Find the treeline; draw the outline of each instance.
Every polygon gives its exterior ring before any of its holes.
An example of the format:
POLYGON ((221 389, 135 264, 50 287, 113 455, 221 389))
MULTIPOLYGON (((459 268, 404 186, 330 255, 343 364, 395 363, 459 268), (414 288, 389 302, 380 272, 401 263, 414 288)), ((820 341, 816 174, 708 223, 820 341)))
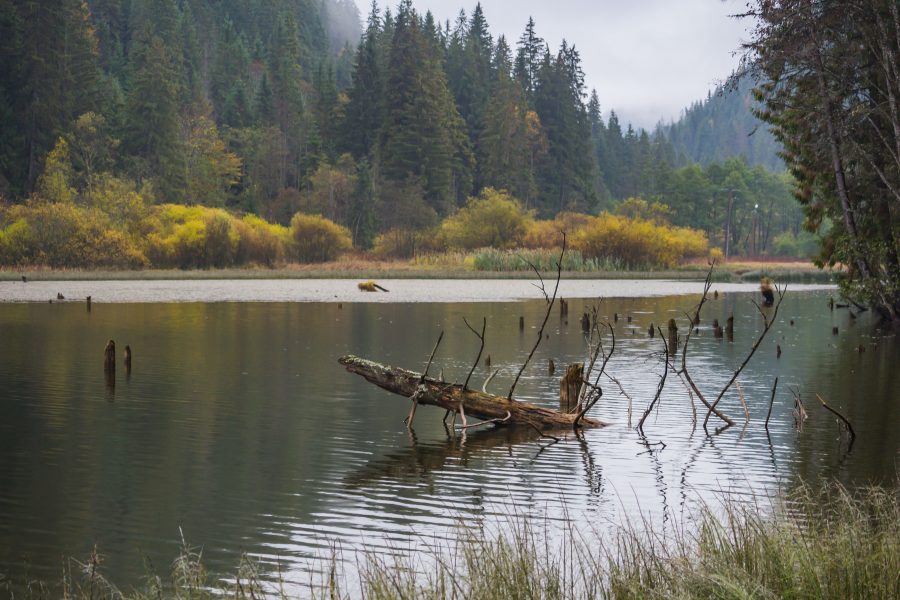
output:
POLYGON ((753 95, 753 88, 757 82, 749 74, 717 87, 705 100, 696 102, 685 110, 678 121, 663 128, 664 132, 680 159, 705 165, 726 160, 731 157, 742 157, 751 165, 761 165, 772 171, 785 171, 784 161, 779 157, 781 146, 769 130, 769 126, 761 121, 754 113, 761 108, 753 95))
MULTIPOLYGON (((667 223, 704 230, 709 240, 734 252, 766 253, 777 235, 799 227, 786 179, 737 161, 685 167, 666 136, 622 126, 613 111, 604 120, 597 91, 587 92, 578 51, 564 41, 554 53, 538 35, 533 19, 515 44, 491 35, 480 5, 451 24, 417 12, 407 0, 393 10, 373 4, 364 32, 350 0, 274 0, 266 2, 234 0, 56 0, 52 2, 0 1, 0 195, 15 203, 73 203, 85 209, 104 204, 95 197, 102 187, 134 190, 148 206, 164 204, 224 208, 237 215, 252 214, 287 228, 297 213, 319 216, 348 229, 355 248, 366 250, 385 236, 407 241, 420 238, 487 188, 506 191, 537 218, 548 219, 563 211, 596 214, 634 197, 665 208, 667 223), (359 42, 355 49, 341 39, 355 32, 359 42)), ((5 228, 21 219, 7 210, 5 228)))

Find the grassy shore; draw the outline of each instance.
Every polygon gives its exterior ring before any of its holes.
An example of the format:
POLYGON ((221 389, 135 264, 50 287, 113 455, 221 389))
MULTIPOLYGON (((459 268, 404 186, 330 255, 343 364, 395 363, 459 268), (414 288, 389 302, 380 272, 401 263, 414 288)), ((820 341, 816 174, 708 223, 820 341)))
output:
MULTIPOLYGON (((558 546, 544 543, 534 522, 519 521, 499 535, 465 530, 459 542, 427 553, 423 559, 395 560, 374 555, 360 558, 358 592, 344 592, 341 562, 334 560, 332 573, 302 592, 287 593, 278 578, 264 581, 257 564, 245 558, 226 584, 208 577, 198 552, 186 546, 167 575, 148 574, 144 587, 124 592, 105 578, 100 560, 95 556, 67 571, 61 596, 75 600, 106 598, 142 600, 165 598, 206 600, 221 597, 245 599, 309 597, 335 599, 362 597, 373 600, 407 598, 498 600, 502 599, 659 598, 824 598, 900 598, 900 497, 896 489, 867 489, 850 492, 837 486, 816 493, 804 488, 782 499, 773 516, 760 508, 727 501, 723 512, 702 511, 696 520, 665 536, 645 528, 629 527, 607 542, 586 523, 571 523, 568 537, 558 546)), ((17 596, 29 599, 44 597, 47 587, 38 586, 17 596)))
MULTIPOLYGON (((33 267, 18 268, 0 267, 0 281, 20 281, 23 275, 33 281, 118 280, 285 279, 529 279, 535 277, 532 271, 477 270, 458 254, 405 261, 380 261, 356 259, 346 259, 320 264, 294 264, 271 268, 256 267, 200 270, 94 270, 33 267)), ((833 281, 833 273, 819 269, 809 262, 791 262, 731 261, 717 266, 715 276, 717 282, 757 281, 763 276, 768 276, 780 282, 810 283, 825 283, 833 281)), ((619 270, 611 269, 564 272, 566 279, 652 279, 703 280, 709 267, 704 261, 698 261, 667 270, 619 270)))

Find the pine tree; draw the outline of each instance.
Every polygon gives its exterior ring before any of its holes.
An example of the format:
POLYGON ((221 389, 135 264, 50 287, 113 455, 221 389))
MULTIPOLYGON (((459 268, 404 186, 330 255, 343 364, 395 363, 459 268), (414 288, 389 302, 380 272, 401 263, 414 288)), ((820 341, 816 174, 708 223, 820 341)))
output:
POLYGON ((179 100, 178 72, 163 40, 147 26, 135 39, 129 59, 129 75, 126 111, 128 120, 124 141, 126 149, 139 159, 136 164, 136 175, 154 180, 161 197, 168 202, 178 201, 183 197, 185 181, 184 154, 179 125, 179 100))
POLYGON ((500 37, 497 44, 494 69, 496 74, 485 115, 484 125, 479 142, 482 158, 480 164, 482 180, 485 186, 508 190, 528 207, 534 203, 537 192, 532 152, 532 143, 527 102, 518 81, 512 78, 510 51, 505 39, 500 37))
POLYGON ((548 152, 541 177, 541 187, 544 204, 540 208, 544 214, 551 215, 563 210, 588 210, 593 208, 597 200, 595 165, 590 146, 590 127, 583 101, 583 80, 578 53, 564 41, 555 59, 547 52, 539 72, 535 94, 535 107, 547 134, 548 152))
POLYGON ((98 108, 100 79, 97 43, 93 28, 90 23, 88 7, 84 0, 61 0, 54 6, 44 2, 27 3, 22 17, 26 26, 26 59, 31 68, 27 86, 31 96, 26 137, 29 150, 28 181, 32 185, 39 171, 39 159, 50 150, 55 141, 79 115, 98 108))
POLYGON ((459 156, 465 151, 464 137, 461 133, 462 123, 451 96, 438 57, 433 56, 419 25, 419 21, 408 0, 404 0, 398 9, 389 66, 389 76, 386 90, 385 121, 382 131, 381 158, 384 177, 400 182, 413 178, 421 178, 429 204, 438 212, 445 213, 455 204, 465 185, 465 159, 459 156))
POLYGON ((538 72, 541 66, 543 57, 546 51, 546 45, 543 39, 536 34, 536 24, 530 16, 525 30, 519 40, 517 54, 515 62, 515 75, 521 86, 529 103, 533 103, 536 89, 538 72))

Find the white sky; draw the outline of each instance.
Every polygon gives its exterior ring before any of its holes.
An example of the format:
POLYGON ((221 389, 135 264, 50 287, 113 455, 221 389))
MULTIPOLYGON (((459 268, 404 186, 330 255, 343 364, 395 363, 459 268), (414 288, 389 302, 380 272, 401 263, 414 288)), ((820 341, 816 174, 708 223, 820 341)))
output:
MULTIPOLYGON (((581 53, 588 89, 596 87, 605 119, 612 108, 623 122, 650 129, 658 122, 677 119, 682 109, 694 101, 705 98, 708 91, 728 76, 739 61, 735 52, 747 37, 748 22, 728 17, 743 10, 745 3, 741 0, 482 0, 481 4, 493 37, 504 34, 514 49, 530 15, 534 18, 538 35, 547 41, 554 53, 564 38, 581 53)), ((450 19, 452 25, 461 7, 470 15, 478 0, 413 0, 413 5, 421 14, 430 9, 440 22, 450 19)), ((356 0, 365 19, 371 0, 356 0)), ((396 0, 389 0, 388 5, 395 10, 396 0)), ((378 1, 382 11, 386 2, 378 1)))

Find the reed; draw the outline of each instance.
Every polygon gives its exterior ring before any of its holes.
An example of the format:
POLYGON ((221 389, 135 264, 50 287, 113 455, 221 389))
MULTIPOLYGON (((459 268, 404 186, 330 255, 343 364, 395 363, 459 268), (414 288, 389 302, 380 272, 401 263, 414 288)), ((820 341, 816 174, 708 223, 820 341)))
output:
MULTIPOLYGON (((339 555, 332 553, 331 567, 316 584, 290 594, 281 575, 262 575, 259 565, 245 557, 227 583, 211 579, 203 567, 201 552, 183 543, 181 555, 174 561, 168 575, 149 574, 142 588, 124 591, 107 581, 97 555, 66 570, 60 595, 75 600, 104 598, 138 600, 169 598, 203 600, 223 597, 240 599, 311 597, 331 600, 360 597, 372 600, 404 598, 497 600, 520 598, 562 599, 589 598, 900 598, 900 496, 897 489, 869 488, 851 491, 835 484, 817 492, 806 486, 777 500, 774 509, 727 499, 722 509, 703 508, 689 524, 685 523, 665 537, 647 523, 623 528, 616 536, 604 536, 585 523, 571 522, 562 542, 546 541, 541 524, 521 517, 497 532, 462 527, 458 539, 414 557, 399 558, 367 553, 357 559, 354 591, 347 591, 339 555)), ((32 584, 15 596, 29 599, 46 597, 50 586, 32 584)))

